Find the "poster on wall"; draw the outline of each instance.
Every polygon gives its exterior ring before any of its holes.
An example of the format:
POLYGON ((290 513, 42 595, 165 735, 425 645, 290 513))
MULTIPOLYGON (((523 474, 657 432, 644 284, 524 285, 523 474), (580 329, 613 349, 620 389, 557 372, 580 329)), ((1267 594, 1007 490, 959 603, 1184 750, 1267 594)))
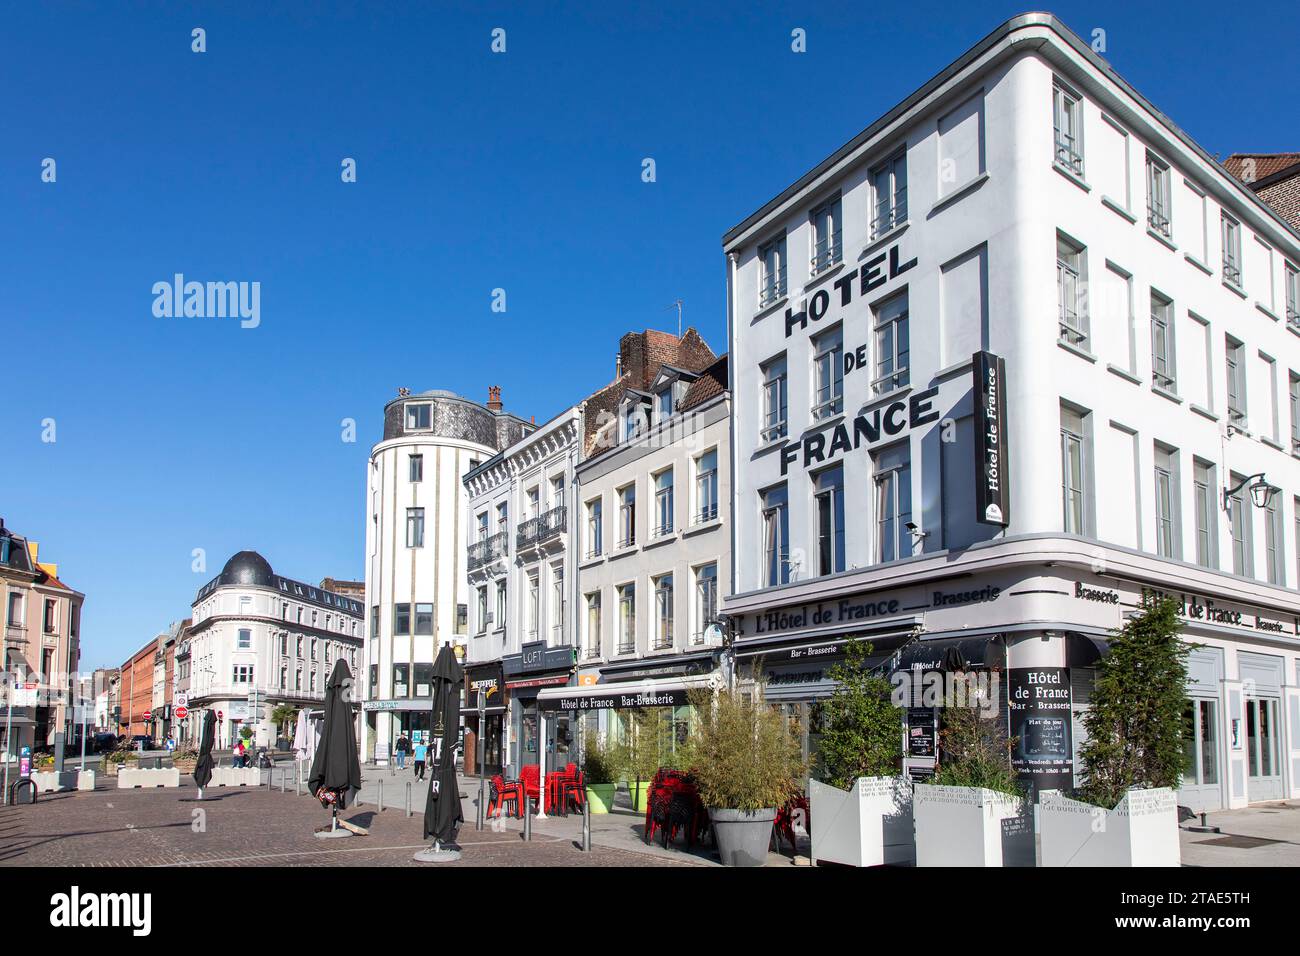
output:
POLYGON ((1039 667, 1035 668, 1009 668, 1007 672, 1008 692, 1009 737, 1013 740, 1012 764, 1021 780, 1036 790, 1070 790, 1074 787, 1071 721, 1071 696, 1069 667, 1039 667))
POLYGON ((981 351, 973 354, 975 430, 976 496, 976 521, 1006 527, 1009 523, 1009 505, 1007 451, 1006 375, 1004 359, 987 351, 981 351))
POLYGON ((908 757, 934 758, 935 754, 935 709, 927 707, 909 708, 907 712, 907 733, 908 757))

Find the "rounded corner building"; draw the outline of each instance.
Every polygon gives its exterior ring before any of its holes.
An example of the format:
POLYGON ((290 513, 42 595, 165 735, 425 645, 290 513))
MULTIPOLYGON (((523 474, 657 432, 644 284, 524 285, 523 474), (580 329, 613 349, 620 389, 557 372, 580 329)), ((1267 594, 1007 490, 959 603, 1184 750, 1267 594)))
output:
POLYGON ((468 587, 464 567, 466 540, 464 474, 526 434, 534 425, 502 410, 500 386, 491 386, 486 406, 442 389, 413 394, 404 389, 385 406, 383 439, 371 449, 367 474, 365 671, 361 674, 364 719, 361 740, 361 759, 387 761, 400 735, 416 741, 428 733, 433 661, 443 643, 462 648, 467 628, 468 587))

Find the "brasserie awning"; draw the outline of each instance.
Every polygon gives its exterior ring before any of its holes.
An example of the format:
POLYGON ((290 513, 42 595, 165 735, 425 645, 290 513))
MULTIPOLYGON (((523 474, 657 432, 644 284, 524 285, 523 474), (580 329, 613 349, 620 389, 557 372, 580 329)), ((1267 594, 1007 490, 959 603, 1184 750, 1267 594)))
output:
POLYGON ((691 691, 714 690, 720 685, 717 676, 709 675, 613 684, 543 688, 537 696, 539 710, 548 712, 579 713, 593 710, 677 706, 688 704, 691 691))

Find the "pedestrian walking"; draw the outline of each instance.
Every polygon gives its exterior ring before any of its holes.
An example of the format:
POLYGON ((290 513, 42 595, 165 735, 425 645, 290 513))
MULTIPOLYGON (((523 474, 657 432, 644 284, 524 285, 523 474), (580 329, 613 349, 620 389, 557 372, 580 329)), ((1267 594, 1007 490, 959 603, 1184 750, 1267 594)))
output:
POLYGON ((426 766, 427 745, 423 742, 415 744, 414 751, 414 771, 416 779, 422 781, 424 778, 426 766))
POLYGON ((406 756, 409 748, 409 741, 404 734, 398 737, 395 744, 397 769, 404 769, 406 756))

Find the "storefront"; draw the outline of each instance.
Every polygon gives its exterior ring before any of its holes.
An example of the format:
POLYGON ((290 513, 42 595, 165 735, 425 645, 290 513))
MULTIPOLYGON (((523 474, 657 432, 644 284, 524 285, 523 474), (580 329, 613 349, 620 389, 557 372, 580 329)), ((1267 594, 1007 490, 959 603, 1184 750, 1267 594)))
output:
POLYGON ((545 752, 544 769, 548 772, 569 762, 572 743, 572 728, 569 721, 546 721, 538 708, 538 695, 545 688, 566 686, 571 682, 576 654, 572 646, 548 647, 544 641, 524 645, 522 653, 501 658, 501 667, 508 697, 507 770, 515 777, 523 766, 538 764, 540 755, 545 752))
POLYGON ((397 740, 404 735, 412 744, 427 743, 429 739, 431 708, 430 699, 414 699, 369 700, 363 702, 363 710, 372 746, 371 752, 376 764, 385 765, 395 754, 397 740), (390 735, 388 740, 380 740, 375 738, 376 716, 382 713, 390 715, 390 719, 387 723, 390 735))
POLYGON ((670 739, 674 746, 685 741, 691 725, 692 698, 699 693, 713 693, 722 684, 718 673, 686 673, 684 667, 679 673, 668 676, 630 676, 624 680, 613 680, 607 683, 593 681, 577 686, 544 688, 538 695, 539 710, 557 726, 564 725, 572 738, 583 746, 599 733, 621 741, 631 733, 634 713, 650 710, 662 711, 662 717, 672 723, 670 739))
POLYGON ((465 704, 462 715, 465 726, 465 744, 464 765, 466 774, 477 775, 480 743, 483 749, 483 772, 488 775, 501 773, 504 767, 505 721, 508 705, 508 695, 500 661, 479 665, 472 665, 466 668, 466 683, 465 704))
POLYGON ((1090 562, 1068 561, 1048 538, 1027 542, 995 542, 934 567, 926 578, 926 562, 916 562, 914 574, 895 576, 893 585, 872 587, 864 580, 852 590, 818 581, 782 590, 801 594, 799 602, 754 608, 758 595, 733 598, 726 609, 736 623, 735 660, 740 687, 762 687, 765 698, 800 722, 806 755, 815 759, 823 703, 835 690, 828 671, 843 658, 843 643, 855 638, 871 645, 870 662, 894 683, 907 772, 917 778, 931 773, 941 753, 942 710, 968 690, 1014 739, 1012 762, 1023 782, 1037 790, 1072 788, 1082 782, 1081 751, 1097 668, 1113 631, 1140 608, 1145 594, 1158 591, 1178 598, 1185 642, 1194 646, 1188 662, 1185 746, 1189 761, 1178 801, 1196 812, 1300 795, 1300 603, 1282 589, 1272 589, 1273 607, 1180 586, 1152 587, 1159 562, 1132 552, 1090 554, 1090 562), (991 570, 954 575, 964 561, 991 570), (1053 561, 1034 560, 1033 547, 1054 551, 1053 561))

